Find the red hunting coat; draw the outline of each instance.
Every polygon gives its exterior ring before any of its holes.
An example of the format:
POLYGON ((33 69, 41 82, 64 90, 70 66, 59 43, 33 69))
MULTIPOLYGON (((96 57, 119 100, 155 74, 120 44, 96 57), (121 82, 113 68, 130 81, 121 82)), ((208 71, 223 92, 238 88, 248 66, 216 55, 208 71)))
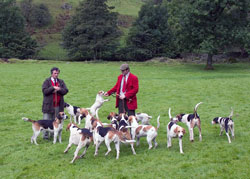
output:
MULTIPOLYGON (((138 80, 137 76, 136 76, 131 73, 130 73, 127 80, 126 85, 126 91, 125 95, 127 100, 127 106, 129 110, 133 110, 137 109, 137 100, 136 93, 137 93, 139 89, 138 80)), ((118 76, 118 79, 114 87, 107 92, 110 96, 113 93, 119 94, 117 95, 116 96, 116 107, 117 109, 118 105, 119 96, 118 96, 120 93, 121 81, 123 77, 122 73, 121 75, 118 76)))

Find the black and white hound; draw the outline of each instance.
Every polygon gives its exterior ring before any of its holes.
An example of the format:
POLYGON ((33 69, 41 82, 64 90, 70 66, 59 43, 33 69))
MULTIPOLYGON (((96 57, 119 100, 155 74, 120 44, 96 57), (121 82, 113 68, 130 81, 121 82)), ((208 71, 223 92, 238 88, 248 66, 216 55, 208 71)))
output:
POLYGON ((122 132, 117 130, 112 127, 103 127, 102 123, 101 123, 97 120, 96 119, 93 123, 94 133, 93 131, 94 137, 94 139, 96 142, 95 154, 93 155, 97 156, 98 154, 98 150, 102 142, 105 141, 106 146, 108 150, 105 155, 106 156, 111 152, 111 148, 110 146, 111 142, 113 142, 115 143, 116 153, 117 151, 116 159, 119 159, 120 149, 120 142, 125 143, 130 143, 135 142, 135 140, 131 140, 125 139, 127 138, 123 136, 122 132))
MULTIPOLYGON (((126 114, 122 113, 119 115, 113 112, 111 112, 108 116, 107 118, 110 120, 111 120, 111 126, 117 130, 121 132, 122 136, 128 140, 132 140, 130 132, 128 128, 131 128, 131 126, 128 126, 128 121, 127 123, 128 117, 126 114)), ((136 153, 134 147, 134 143, 132 142, 129 144, 131 145, 131 149, 133 154, 136 155, 136 153)))
POLYGON ((77 123, 77 119, 78 120, 78 124, 80 124, 80 119, 78 119, 78 117, 80 114, 80 107, 74 106, 67 103, 64 103, 64 109, 65 107, 67 111, 70 116, 70 121, 72 124, 72 118, 73 118, 75 123, 77 123))
POLYGON ((201 121, 199 116, 197 112, 197 109, 200 104, 202 104, 202 102, 197 103, 194 109, 194 113, 192 114, 178 114, 176 117, 179 121, 185 123, 188 127, 188 128, 190 135, 190 141, 194 142, 194 134, 193 130, 195 126, 197 126, 199 130, 199 140, 202 141, 201 128, 201 121))
POLYGON ((228 138, 228 142, 231 143, 229 132, 230 130, 233 140, 234 138, 234 121, 232 120, 233 112, 233 108, 229 116, 230 117, 217 117, 212 120, 212 124, 220 124, 220 136, 221 136, 224 129, 225 129, 226 134, 228 138))

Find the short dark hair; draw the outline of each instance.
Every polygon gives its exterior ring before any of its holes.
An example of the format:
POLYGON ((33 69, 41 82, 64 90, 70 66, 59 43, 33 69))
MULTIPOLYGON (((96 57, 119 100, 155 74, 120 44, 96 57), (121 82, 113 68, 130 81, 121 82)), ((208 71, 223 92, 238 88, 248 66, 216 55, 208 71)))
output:
POLYGON ((60 72, 59 68, 55 67, 54 66, 51 70, 51 74, 54 72, 52 71, 56 71, 60 72))

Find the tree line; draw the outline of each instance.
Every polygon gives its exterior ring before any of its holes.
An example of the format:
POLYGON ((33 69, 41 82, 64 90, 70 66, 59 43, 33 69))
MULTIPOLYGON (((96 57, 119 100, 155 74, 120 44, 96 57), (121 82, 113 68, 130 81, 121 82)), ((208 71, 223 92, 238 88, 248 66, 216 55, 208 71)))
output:
MULTIPOLYGON (((111 11, 116 7, 111 7, 107 5, 107 0, 84 0, 79 3, 75 13, 62 32, 63 46, 67 51, 71 60, 127 60, 144 61, 156 57, 167 57, 174 58, 185 52, 205 53, 208 54, 206 69, 212 69, 212 59, 214 55, 227 52, 228 49, 236 47, 246 52, 250 52, 250 2, 246 0, 237 1, 235 0, 147 0, 140 10, 138 16, 132 25, 126 38, 126 45, 122 47, 119 42, 122 32, 117 23, 118 13, 111 11)), ((21 10, 16 4, 16 0, 0 0, 0 57, 5 58, 15 57, 20 58, 31 58, 36 54, 38 45, 25 30, 25 23, 39 27, 50 23, 51 17, 47 7, 43 5, 36 6, 32 5, 32 0, 24 0, 21 4, 21 10)))

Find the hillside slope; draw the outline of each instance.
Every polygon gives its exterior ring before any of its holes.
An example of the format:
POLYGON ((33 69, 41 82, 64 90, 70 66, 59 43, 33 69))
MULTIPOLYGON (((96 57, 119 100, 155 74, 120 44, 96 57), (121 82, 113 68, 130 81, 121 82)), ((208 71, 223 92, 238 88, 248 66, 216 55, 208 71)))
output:
MULTIPOLYGON (((61 46, 61 32, 67 22, 74 13, 76 8, 81 0, 59 0, 55 1, 47 0, 33 0, 33 4, 40 4, 42 3, 48 6, 49 10, 53 17, 53 23, 48 27, 40 29, 30 29, 31 32, 34 38, 41 44, 41 48, 37 58, 42 59, 48 59, 59 60, 68 59, 67 54, 65 50, 61 46), (64 9, 65 4, 73 9, 64 9)), ((119 25, 121 29, 124 33, 121 39, 121 44, 124 44, 124 40, 129 28, 131 24, 138 14, 140 8, 143 4, 142 0, 108 0, 108 5, 116 7, 112 10, 119 13, 119 25)), ((18 4, 22 0, 17 0, 18 4)))

